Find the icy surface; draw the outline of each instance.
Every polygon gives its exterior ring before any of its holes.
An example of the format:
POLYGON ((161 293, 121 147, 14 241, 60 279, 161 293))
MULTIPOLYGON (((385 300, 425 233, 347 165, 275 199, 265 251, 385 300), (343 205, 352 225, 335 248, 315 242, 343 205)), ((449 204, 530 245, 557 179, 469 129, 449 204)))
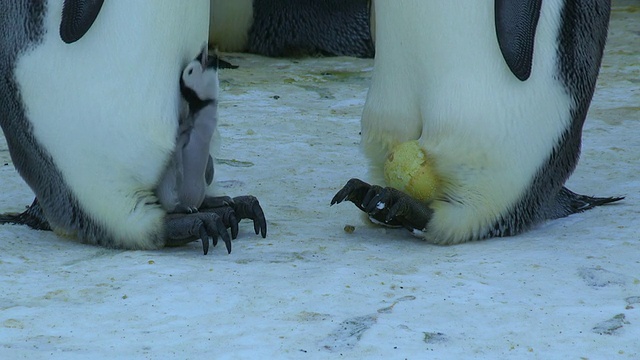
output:
MULTIPOLYGON (((268 219, 269 233, 266 239, 253 235, 251 223, 243 222, 230 256, 220 245, 203 257, 200 243, 158 251, 117 251, 86 245, 20 226, 0 226, 0 359, 195 358, 366 358, 399 359, 445 358, 640 359, 640 130, 640 14, 637 7, 614 10, 610 40, 598 88, 584 132, 583 157, 568 185, 572 190, 591 195, 625 195, 624 202, 544 224, 520 236, 447 247, 430 246, 403 229, 384 229, 366 222, 352 203, 329 207, 332 196, 351 177, 365 177, 366 165, 358 147, 359 120, 373 61, 347 58, 290 60, 231 54, 223 57, 241 67, 221 73, 220 127, 223 143, 216 172, 221 194, 233 196, 249 193, 258 196, 268 219)), ((32 201, 32 193, 13 169, 3 138, 0 144, 1 211, 19 211, 32 201)))

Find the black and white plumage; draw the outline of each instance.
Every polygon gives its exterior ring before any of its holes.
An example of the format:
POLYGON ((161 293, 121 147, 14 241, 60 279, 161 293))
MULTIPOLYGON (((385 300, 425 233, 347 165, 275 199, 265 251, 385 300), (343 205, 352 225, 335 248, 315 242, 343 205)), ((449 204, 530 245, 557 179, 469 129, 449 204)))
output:
POLYGON ((515 0, 450 1, 446 2, 375 0, 376 54, 373 77, 362 117, 362 145, 370 160, 371 178, 376 186, 353 178, 334 198, 332 205, 349 199, 376 221, 390 225, 403 226, 436 244, 451 244, 491 237, 517 234, 544 220, 567 216, 621 198, 596 198, 574 194, 563 185, 577 165, 580 149, 582 128, 594 90, 607 34, 610 0, 567 0, 561 1, 515 0), (440 185, 433 200, 420 202, 401 191, 384 187, 383 165, 390 151, 398 144, 416 140, 432 159, 440 185))
POLYGON ((76 238, 85 243, 128 249, 148 249, 179 245, 201 238, 206 251, 210 236, 215 242, 220 236, 228 243, 227 226, 217 213, 168 214, 156 197, 156 188, 175 149, 178 119, 185 106, 179 90, 178 79, 183 69, 199 52, 208 35, 209 0, 191 0, 188 4, 173 0, 139 1, 64 0, 17 0, 0 2, 0 121, 14 165, 37 197, 31 208, 19 216, 3 215, 0 221, 26 223, 42 229, 50 228, 59 234, 76 238))
POLYGON ((272 57, 314 55, 319 54, 364 57, 373 57, 374 49, 370 28, 370 0, 211 0, 210 43, 222 51, 245 51, 272 57))

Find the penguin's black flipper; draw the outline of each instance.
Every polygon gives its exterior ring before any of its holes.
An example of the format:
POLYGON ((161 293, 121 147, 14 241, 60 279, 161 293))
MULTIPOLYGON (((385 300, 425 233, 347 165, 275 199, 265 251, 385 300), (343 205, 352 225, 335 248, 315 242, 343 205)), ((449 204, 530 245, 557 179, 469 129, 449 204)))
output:
POLYGON ((217 49, 213 48, 209 48, 208 51, 208 56, 210 59, 214 59, 215 63, 215 68, 218 69, 237 69, 239 66, 222 59, 220 59, 217 53, 217 49))
POLYGON ((68 44, 72 43, 83 37, 92 25, 97 17, 103 4, 104 0, 65 0, 63 5, 62 16, 60 27, 60 36, 63 41, 68 44))
POLYGON ((205 181, 207 185, 211 185, 214 175, 214 167, 213 158, 209 155, 205 171, 205 181))
POLYGON ((31 206, 29 206, 23 213, 10 213, 0 214, 0 224, 15 224, 26 225, 36 230, 51 231, 50 225, 44 215, 40 206, 37 198, 35 198, 31 206))
POLYGON ((218 68, 221 69, 236 69, 240 66, 236 65, 235 65, 225 60, 221 59, 219 59, 218 62, 218 68))
POLYGON ((334 197, 331 202, 331 205, 337 204, 347 200, 353 202, 358 208, 367 213, 371 220, 387 226, 396 227, 402 226, 410 231, 424 231, 433 214, 433 210, 426 204, 396 189, 389 187, 383 187, 366 183, 358 179, 351 179, 334 197))
POLYGON ((505 60, 508 66, 512 72, 519 80, 524 81, 528 79, 531 72, 534 47, 534 39, 540 12, 542 0, 495 0, 495 24, 497 37, 500 49, 505 60))

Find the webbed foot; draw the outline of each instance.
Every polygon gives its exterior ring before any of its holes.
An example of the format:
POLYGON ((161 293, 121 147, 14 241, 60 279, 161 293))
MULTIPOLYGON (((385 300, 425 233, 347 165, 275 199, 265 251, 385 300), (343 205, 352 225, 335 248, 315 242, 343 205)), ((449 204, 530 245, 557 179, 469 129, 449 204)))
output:
POLYGON ((198 212, 198 208, 196 207, 187 206, 179 204, 175 208, 171 213, 175 213, 188 214, 196 213, 198 212))
POLYGON ((228 204, 224 205, 213 207, 201 207, 200 211, 204 212, 215 213, 221 218, 223 223, 225 227, 231 231, 231 238, 236 240, 238 232, 238 224, 240 220, 236 215, 234 209, 228 204))
POLYGON ((229 254, 231 251, 231 239, 221 218, 218 214, 209 212, 199 212, 188 214, 167 214, 165 224, 166 246, 179 246, 200 239, 202 242, 203 251, 205 255, 209 252, 209 238, 210 236, 215 247, 220 236, 224 242, 229 254))
POLYGON ((257 198, 249 195, 231 198, 227 196, 219 197, 206 197, 201 206, 199 211, 213 212, 219 214, 225 224, 231 228, 232 236, 235 240, 238 232, 238 222, 243 219, 249 219, 253 221, 255 233, 265 238, 267 233, 267 229, 266 218, 257 198))
POLYGON ((346 185, 332 198, 331 205, 337 204, 347 200, 355 204, 359 209, 368 214, 371 220, 388 226, 398 227, 402 226, 411 231, 421 231, 425 229, 434 211, 426 204, 418 200, 399 190, 389 187, 383 187, 376 185, 372 185, 355 178, 348 181, 346 185))

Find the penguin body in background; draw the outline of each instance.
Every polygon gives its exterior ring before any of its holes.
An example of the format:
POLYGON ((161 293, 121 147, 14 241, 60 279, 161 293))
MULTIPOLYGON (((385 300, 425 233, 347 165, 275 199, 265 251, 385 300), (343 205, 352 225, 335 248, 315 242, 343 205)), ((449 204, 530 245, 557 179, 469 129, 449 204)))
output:
POLYGON ((606 39, 610 8, 609 0, 571 0, 559 1, 523 0, 488 0, 464 2, 401 1, 375 0, 376 55, 372 80, 362 118, 362 146, 370 161, 370 175, 373 185, 353 178, 333 198, 332 205, 349 199, 373 220, 391 226, 402 226, 434 243, 451 244, 491 237, 517 234, 544 220, 561 217, 621 198, 594 198, 575 194, 563 186, 578 163, 582 128, 593 93, 606 39))
POLYGON ((208 249, 209 237, 216 241, 219 236, 228 242, 227 225, 214 213, 178 214, 169 216, 156 197, 156 188, 175 149, 179 114, 184 110, 178 80, 185 65, 196 56, 207 39, 209 0, 183 2, 164 0, 127 2, 123 1, 81 0, 50 1, 14 0, 0 3, 0 72, 0 121, 14 165, 36 195, 32 208, 17 217, 3 216, 0 222, 34 222, 42 228, 51 227, 57 234, 76 238, 85 243, 128 249, 148 249, 180 245, 200 238, 208 249))
POLYGON ((223 52, 243 52, 247 50, 249 32, 253 23, 253 0, 236 0, 232 1, 224 0, 210 0, 209 46, 214 47, 223 52))
POLYGON ((221 51, 232 52, 246 51, 252 53, 273 57, 315 55, 319 54, 344 56, 373 57, 374 50, 369 23, 370 0, 241 0, 232 2, 224 0, 211 0, 210 44, 221 51))

